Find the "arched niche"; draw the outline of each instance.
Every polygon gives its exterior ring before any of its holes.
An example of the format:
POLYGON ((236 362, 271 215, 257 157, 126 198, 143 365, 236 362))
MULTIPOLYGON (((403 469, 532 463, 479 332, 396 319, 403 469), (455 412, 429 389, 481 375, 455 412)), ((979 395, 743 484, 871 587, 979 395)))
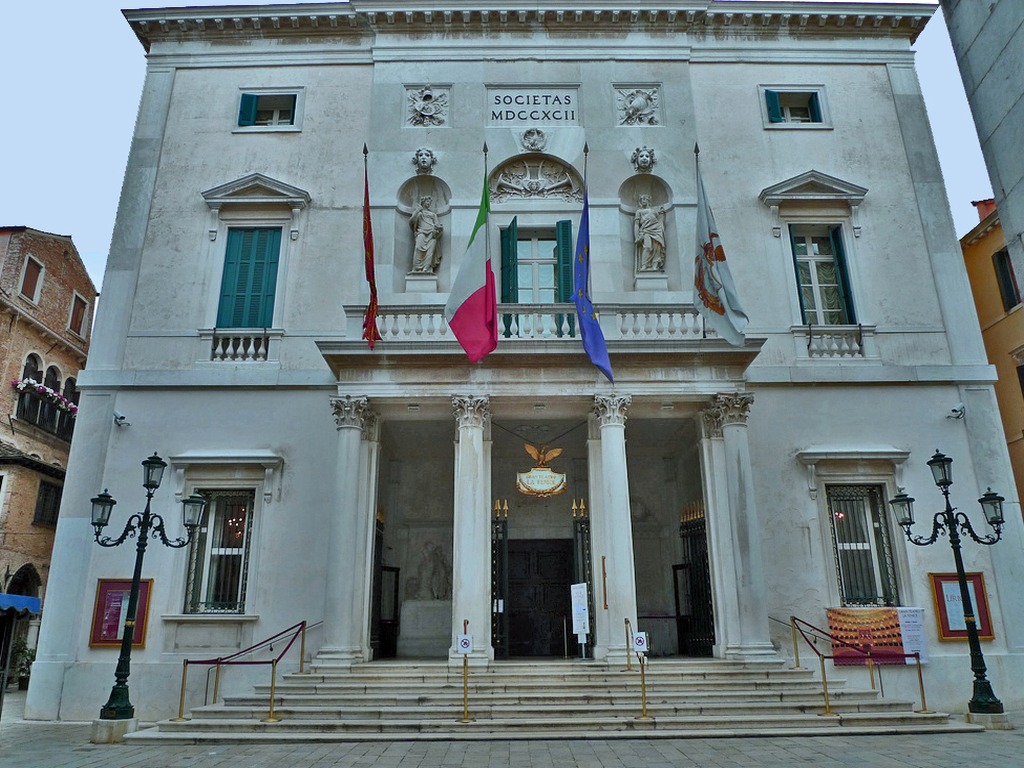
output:
POLYGON ((491 202, 497 204, 525 200, 570 202, 583 205, 583 179, 572 166, 553 156, 542 153, 528 153, 512 157, 497 166, 490 175, 488 184, 491 202))
POLYGON ((637 173, 625 180, 620 186, 618 192, 624 254, 624 263, 632 263, 635 288, 663 290, 668 288, 667 272, 672 254, 676 253, 672 193, 670 186, 658 176, 647 173, 637 173), (638 236, 636 225, 637 213, 640 208, 640 200, 645 197, 649 198, 648 210, 660 223, 662 241, 657 257, 652 259, 649 248, 645 248, 637 242, 638 236))
POLYGON ((452 192, 448 184, 441 178, 427 174, 420 174, 406 180, 399 188, 397 196, 397 209, 394 226, 395 257, 394 262, 398 272, 406 275, 406 292, 437 292, 437 274, 443 262, 451 257, 450 220, 452 192), (416 236, 411 225, 413 214, 424 197, 431 197, 431 209, 437 216, 442 232, 436 243, 437 267, 424 271, 415 271, 414 266, 416 236))

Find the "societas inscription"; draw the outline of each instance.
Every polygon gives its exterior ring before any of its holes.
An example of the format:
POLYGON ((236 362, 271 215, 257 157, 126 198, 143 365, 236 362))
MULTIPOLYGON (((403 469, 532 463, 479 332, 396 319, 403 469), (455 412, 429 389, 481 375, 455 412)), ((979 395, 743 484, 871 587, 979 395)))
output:
POLYGON ((533 88, 493 88, 488 90, 488 101, 489 123, 503 125, 518 124, 569 125, 579 124, 578 111, 578 93, 576 88, 531 87, 533 88))

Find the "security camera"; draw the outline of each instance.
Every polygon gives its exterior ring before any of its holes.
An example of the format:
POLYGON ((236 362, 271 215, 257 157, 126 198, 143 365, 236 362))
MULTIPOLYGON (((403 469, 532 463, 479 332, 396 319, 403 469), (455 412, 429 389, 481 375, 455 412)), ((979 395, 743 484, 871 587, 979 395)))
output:
POLYGON ((113 420, 115 425, 119 427, 130 426, 130 422, 127 421, 127 417, 114 409, 113 414, 113 420))
POLYGON ((946 418, 955 419, 963 419, 965 415, 965 406, 962 402, 957 404, 951 409, 951 413, 946 418))

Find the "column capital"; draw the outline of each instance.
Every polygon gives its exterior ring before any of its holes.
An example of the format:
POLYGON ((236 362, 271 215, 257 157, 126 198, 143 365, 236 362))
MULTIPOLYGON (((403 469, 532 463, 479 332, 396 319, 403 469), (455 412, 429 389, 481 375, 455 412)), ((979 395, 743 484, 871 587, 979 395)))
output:
POLYGON ((347 428, 354 428, 362 430, 365 426, 365 420, 370 413, 368 398, 364 396, 354 397, 348 395, 331 399, 331 407, 338 429, 347 428))
POLYGON ((490 416, 489 409, 489 398, 485 396, 465 395, 453 395, 452 400, 454 415, 459 427, 484 427, 490 416))
POLYGON ((723 438, 723 415, 721 409, 712 404, 701 411, 702 427, 702 434, 705 439, 723 438))
POLYGON ((746 425, 750 409, 754 399, 753 393, 719 393, 713 397, 709 410, 719 412, 722 426, 737 425, 746 425))
POLYGON ((377 442, 380 438, 380 431, 381 421, 380 414, 368 408, 363 412, 362 431, 362 439, 371 442, 377 442))
POLYGON ((630 405, 632 399, 630 395, 599 395, 595 396, 593 411, 598 418, 600 426, 617 425, 624 425, 626 420, 626 411, 630 405))

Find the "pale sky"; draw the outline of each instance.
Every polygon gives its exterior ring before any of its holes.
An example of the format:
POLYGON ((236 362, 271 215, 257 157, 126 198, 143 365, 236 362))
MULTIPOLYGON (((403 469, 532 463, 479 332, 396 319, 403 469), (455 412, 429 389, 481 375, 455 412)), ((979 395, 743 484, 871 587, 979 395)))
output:
MULTIPOLYGON (((22 225, 59 234, 71 235, 93 279, 100 288, 145 71, 144 51, 120 12, 120 7, 147 8, 228 3, 146 0, 6 0, 0 20, 0 83, 8 101, 0 127, 3 178, 0 187, 0 226, 22 225)), ((941 13, 937 13, 916 43, 917 65, 959 237, 979 222, 971 201, 992 196, 991 187, 941 13)))

